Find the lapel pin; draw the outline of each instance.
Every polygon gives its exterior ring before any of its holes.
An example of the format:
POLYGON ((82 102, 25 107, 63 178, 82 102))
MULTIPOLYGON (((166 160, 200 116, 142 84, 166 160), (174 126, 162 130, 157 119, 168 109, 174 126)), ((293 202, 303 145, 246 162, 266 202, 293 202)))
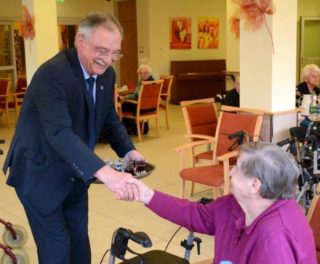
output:
POLYGON ((100 89, 103 90, 105 88, 101 85, 100 89))

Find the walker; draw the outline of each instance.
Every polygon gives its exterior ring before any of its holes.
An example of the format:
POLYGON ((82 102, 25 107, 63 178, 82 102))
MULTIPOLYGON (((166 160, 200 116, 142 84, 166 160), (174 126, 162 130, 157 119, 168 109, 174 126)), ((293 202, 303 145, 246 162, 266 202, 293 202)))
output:
MULTIPOLYGON (((4 231, 2 235, 2 239, 4 244, 0 243, 0 247, 3 251, 0 250, 0 264, 30 264, 29 257, 26 252, 21 249, 20 248, 26 243, 27 239, 27 233, 25 229, 21 226, 17 225, 13 225, 9 222, 7 222, 0 218, 0 223, 4 225, 5 227, 4 231)), ((4 153, 0 148, 0 156, 4 153)), ((2 139, 0 139, 0 143, 6 142, 2 139)))
POLYGON ((17 225, 13 225, 9 222, 7 222, 0 218, 0 223, 4 225, 5 227, 4 231, 2 235, 3 242, 4 244, 0 243, 0 247, 3 251, 3 255, 1 258, 1 251, 0 254, 0 264, 29 264, 30 262, 27 253, 20 248, 27 242, 27 233, 25 229, 21 226, 17 225))

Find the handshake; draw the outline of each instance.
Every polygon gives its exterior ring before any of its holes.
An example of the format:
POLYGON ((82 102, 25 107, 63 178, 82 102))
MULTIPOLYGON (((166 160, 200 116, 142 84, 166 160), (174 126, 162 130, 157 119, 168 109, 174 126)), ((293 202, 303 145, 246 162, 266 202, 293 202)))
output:
POLYGON ((152 198, 154 194, 154 191, 141 181, 137 179, 132 177, 125 178, 121 185, 121 188, 114 190, 115 198, 119 200, 132 201, 134 200, 142 202, 145 204, 148 204, 152 198))
POLYGON ((146 204, 150 201, 154 194, 154 191, 147 186, 136 178, 144 177, 154 169, 154 166, 146 162, 142 156, 136 150, 132 150, 126 158, 126 162, 130 165, 123 166, 121 165, 119 170, 117 163, 107 164, 96 172, 94 176, 100 180, 108 189, 114 193, 116 199, 130 201, 134 200, 142 202, 146 204), (144 162, 144 166, 140 165, 144 162))

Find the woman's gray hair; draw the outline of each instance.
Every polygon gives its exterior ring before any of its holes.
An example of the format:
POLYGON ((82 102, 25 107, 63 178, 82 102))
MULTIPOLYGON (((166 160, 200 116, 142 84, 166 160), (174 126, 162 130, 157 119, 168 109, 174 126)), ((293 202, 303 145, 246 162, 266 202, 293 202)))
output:
POLYGON ((240 167, 241 172, 248 177, 255 177, 259 179, 261 183, 260 193, 263 198, 272 199, 288 199, 295 196, 299 172, 297 165, 292 156, 276 145, 268 142, 249 142, 241 146, 239 155, 246 154, 246 159, 242 160, 240 167))
POLYGON ((121 38, 123 38, 124 32, 123 34, 123 29, 119 21, 114 16, 109 13, 103 12, 95 12, 91 13, 80 21, 79 28, 77 34, 83 34, 84 37, 88 39, 93 31, 97 29, 99 27, 104 27, 111 32, 117 30, 121 33, 121 38))
POLYGON ((141 70, 142 69, 146 69, 149 74, 153 73, 152 72, 152 68, 150 64, 145 63, 141 63, 138 68, 137 71, 138 75, 141 70))
POLYGON ((310 64, 306 65, 302 70, 301 77, 302 80, 306 81, 310 75, 313 71, 320 75, 320 68, 315 64, 310 64))

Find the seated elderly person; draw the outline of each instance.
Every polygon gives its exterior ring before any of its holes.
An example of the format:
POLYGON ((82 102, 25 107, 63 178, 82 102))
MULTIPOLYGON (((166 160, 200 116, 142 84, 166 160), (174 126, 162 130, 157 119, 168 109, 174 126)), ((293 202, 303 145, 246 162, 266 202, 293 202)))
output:
POLYGON ((236 76, 235 81, 235 88, 227 92, 226 95, 223 100, 222 103, 224 105, 239 107, 240 105, 240 76, 236 76))
MULTIPOLYGON (((219 263, 223 260, 227 260, 233 263, 242 264, 250 263, 254 264, 259 263, 268 264, 283 263, 316 264, 315 244, 312 232, 300 205, 294 200, 299 172, 295 162, 290 155, 274 144, 263 142, 250 142, 243 145, 240 149, 240 154, 235 167, 230 171, 231 181, 231 193, 205 205, 198 203, 176 198, 149 188, 143 183, 137 179, 128 180, 127 185, 131 184, 132 190, 132 197, 143 202, 146 206, 160 216, 186 228, 192 231, 211 235, 215 237, 214 258, 213 263, 219 263)), ((123 198, 119 195, 115 196, 119 199, 123 198)))
MULTIPOLYGON (((297 84, 296 91, 296 105, 298 108, 301 104, 303 97, 303 95, 310 94, 320 95, 320 90, 317 86, 319 82, 320 78, 320 70, 318 66, 314 64, 309 64, 304 67, 302 71, 301 77, 304 81, 298 85, 297 84)), ((308 126, 310 124, 311 120, 310 121, 308 117, 304 117, 306 118, 301 122, 299 127, 294 127, 290 128, 290 132, 291 136, 296 138, 301 141, 305 139, 308 126)))
MULTIPOLYGON (((139 79, 138 83, 134 92, 128 95, 124 96, 120 96, 120 101, 123 101, 127 99, 130 100, 137 100, 139 95, 139 93, 142 83, 142 81, 153 81, 156 79, 153 75, 151 66, 148 64, 144 63, 139 66, 137 71, 139 78, 139 79)), ((137 134, 136 130, 136 126, 133 120, 128 120, 124 118, 123 121, 129 133, 133 133, 137 134)), ((123 102, 122 105, 122 112, 131 112, 135 114, 136 112, 136 108, 137 106, 135 104, 123 102)), ((143 134, 147 134, 149 129, 148 124, 149 123, 145 123, 143 134)))
POLYGON ((315 64, 309 64, 304 67, 302 71, 301 77, 303 80, 303 82, 296 86, 296 92, 297 106, 299 106, 299 102, 302 98, 304 94, 314 94, 318 95, 320 94, 320 90, 317 86, 319 82, 320 78, 320 71, 319 67, 315 64))

